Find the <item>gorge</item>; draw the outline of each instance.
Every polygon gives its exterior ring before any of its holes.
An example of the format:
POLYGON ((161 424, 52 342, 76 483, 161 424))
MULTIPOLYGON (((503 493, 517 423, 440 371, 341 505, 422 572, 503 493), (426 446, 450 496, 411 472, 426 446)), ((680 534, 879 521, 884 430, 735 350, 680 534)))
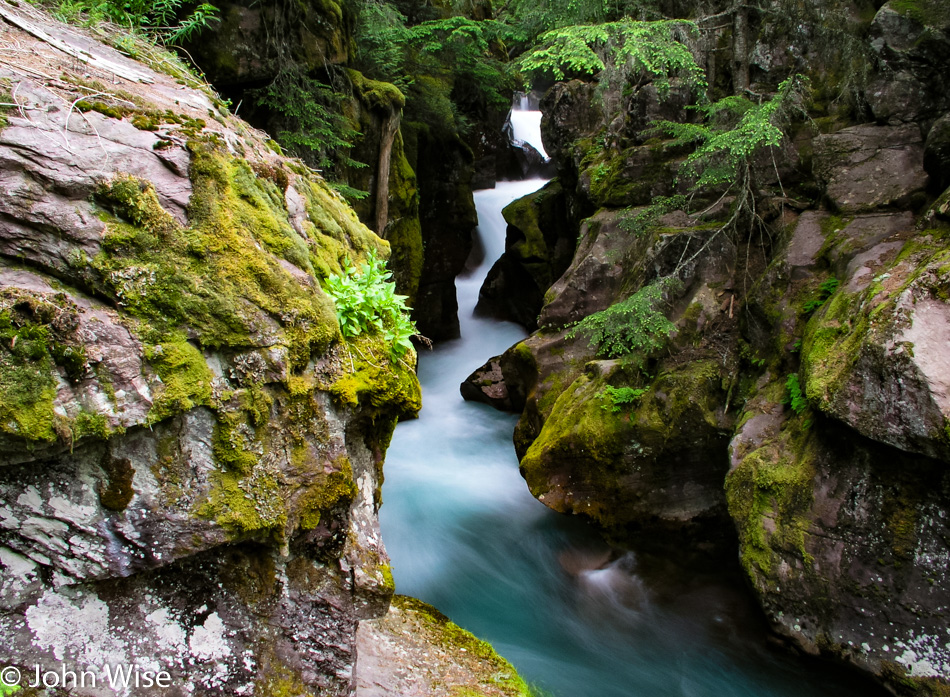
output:
MULTIPOLYGON (((950 12, 941 0, 539 1, 235 0, 207 6, 0 0, 0 670, 166 670, 172 682, 123 694, 200 695, 831 695, 945 696, 950 688, 950 474, 950 250, 950 12)), ((116 695, 106 687, 40 690, 6 683, 0 694, 116 695)))

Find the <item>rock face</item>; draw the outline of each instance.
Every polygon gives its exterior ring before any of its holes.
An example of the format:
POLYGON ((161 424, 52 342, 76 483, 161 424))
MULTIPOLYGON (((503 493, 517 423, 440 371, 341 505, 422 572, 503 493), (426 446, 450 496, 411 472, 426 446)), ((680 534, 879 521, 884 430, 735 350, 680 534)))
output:
POLYGON ((357 620, 385 613, 393 589, 376 517, 384 449, 397 420, 419 409, 419 387, 411 370, 386 367, 382 339, 366 337, 352 359, 342 346, 332 303, 319 284, 348 258, 389 250, 319 178, 269 150, 263 137, 222 110, 209 93, 176 85, 175 77, 148 70, 76 31, 45 22, 48 34, 143 75, 142 83, 127 81, 81 100, 83 80, 124 80, 75 61, 22 31, 2 24, 3 41, 31 50, 30 66, 4 63, 0 77, 13 85, 20 110, 7 112, 0 136, 0 551, 0 662, 27 670, 34 664, 92 670, 100 688, 117 665, 169 673, 172 686, 155 694, 351 694, 357 620), (41 82, 23 76, 37 63, 74 81, 41 82))
POLYGON ((575 241, 566 196, 559 182, 555 179, 538 191, 511 204, 502 211, 508 226, 504 253, 492 267, 480 291, 476 311, 501 319, 517 322, 532 331, 538 327, 538 316, 543 304, 545 291, 566 270, 572 259, 575 241))
POLYGON ((936 0, 915 0, 911 3, 892 0, 879 9, 872 22, 870 47, 879 61, 878 71, 866 90, 867 100, 877 121, 894 125, 908 122, 933 120, 947 111, 950 106, 948 77, 945 67, 950 56, 950 13, 945 4, 936 0))
POLYGON ((832 135, 821 136, 815 139, 815 174, 826 185, 826 194, 833 207, 844 213, 855 213, 883 207, 912 206, 914 194, 921 194, 926 186, 928 177, 923 168, 923 142, 916 124, 896 127, 858 126, 844 129, 832 135))

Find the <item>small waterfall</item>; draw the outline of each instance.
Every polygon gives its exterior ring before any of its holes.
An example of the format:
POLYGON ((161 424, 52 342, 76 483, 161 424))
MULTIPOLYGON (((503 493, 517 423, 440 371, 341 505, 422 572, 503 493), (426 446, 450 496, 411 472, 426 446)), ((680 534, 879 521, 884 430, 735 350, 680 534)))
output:
POLYGON ((536 100, 530 94, 516 93, 513 102, 512 110, 509 117, 511 128, 511 139, 514 144, 526 143, 532 146, 541 154, 546 162, 549 158, 542 143, 540 125, 542 114, 537 108, 536 100))

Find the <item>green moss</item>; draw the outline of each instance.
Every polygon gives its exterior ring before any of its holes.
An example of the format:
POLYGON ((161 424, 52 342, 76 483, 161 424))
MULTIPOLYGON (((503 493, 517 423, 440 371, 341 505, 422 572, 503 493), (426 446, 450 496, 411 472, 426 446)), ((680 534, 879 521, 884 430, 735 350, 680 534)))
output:
POLYGON ((657 194, 672 189, 674 177, 671 157, 664 147, 638 147, 620 151, 602 148, 590 140, 578 142, 578 147, 586 152, 580 164, 580 170, 590 181, 590 197, 596 206, 617 207, 648 205, 657 194), (631 176, 630 171, 636 172, 636 176, 631 176))
POLYGON ((77 383, 88 370, 86 351, 77 334, 79 308, 64 294, 42 294, 11 288, 0 291, 0 432, 32 442, 51 442, 59 438, 71 446, 74 439, 83 435, 108 435, 104 420, 82 411, 75 419, 59 415, 53 409, 59 382, 64 378, 77 383))
POLYGON ((284 534, 288 518, 287 504, 284 498, 284 490, 277 478, 277 474, 261 464, 245 475, 230 471, 214 471, 211 476, 212 484, 208 500, 198 508, 197 515, 214 520, 223 528, 239 539, 249 536, 260 536, 281 538, 284 534))
POLYGON ((8 125, 7 114, 12 112, 14 108, 6 105, 13 104, 12 94, 9 90, 8 80, 0 80, 0 130, 8 125))
POLYGON ((111 105, 98 101, 91 102, 87 100, 81 100, 74 105, 79 111, 83 112, 94 111, 111 118, 120 119, 132 112, 126 107, 111 105))
POLYGON ((194 144, 191 175, 194 188, 189 210, 191 225, 185 229, 160 207, 152 185, 121 175, 101 189, 97 200, 120 219, 110 223, 101 254, 91 264, 99 276, 100 293, 115 298, 121 308, 143 321, 141 332, 153 342, 182 327, 190 327, 203 348, 252 346, 251 335, 277 317, 284 330, 284 340, 301 363, 315 351, 322 351, 338 334, 332 303, 320 292, 292 277, 278 262, 279 256, 310 271, 310 252, 323 252, 318 239, 310 250, 288 224, 275 185, 208 144, 194 144))
MULTIPOLYGON (((275 656, 269 658, 264 675, 255 682, 254 697, 317 697, 317 693, 310 690, 296 673, 284 665, 275 656)), ((273 652, 269 649, 268 654, 273 652)))
POLYGON ((752 581, 759 584, 772 573, 774 561, 795 556, 807 567, 813 561, 806 549, 806 534, 810 525, 809 515, 813 499, 813 481, 816 474, 815 462, 817 447, 812 432, 801 428, 801 422, 796 418, 776 438, 743 455, 739 466, 730 472, 726 480, 726 494, 729 511, 739 530, 741 561, 752 581))
POLYGON ((410 306, 414 306, 421 278, 424 259, 424 249, 421 224, 419 217, 419 196, 416 176, 405 157, 402 136, 398 133, 393 144, 390 178, 390 219, 381 235, 391 244, 392 254, 389 260, 389 266, 393 271, 397 287, 397 292, 408 297, 407 301, 410 306))
POLYGON ((651 463, 664 454, 693 448, 697 439, 714 437, 719 430, 717 411, 722 401, 721 378, 718 364, 712 360, 699 360, 661 374, 650 384, 638 388, 643 390, 628 412, 616 414, 604 408, 603 395, 608 387, 632 383, 624 366, 607 363, 591 364, 585 372, 559 394, 540 432, 521 460, 521 469, 534 497, 546 496, 545 503, 559 510, 584 514, 608 530, 619 532, 640 514, 629 504, 637 496, 629 490, 626 479, 644 463, 651 463), (564 471, 564 463, 570 463, 572 497, 566 502, 553 501, 547 495, 564 471))
POLYGON ((334 510, 348 507, 359 493, 353 478, 352 468, 349 460, 343 455, 333 462, 334 470, 329 473, 321 473, 316 482, 302 495, 297 505, 300 517, 300 527, 305 530, 311 530, 317 527, 325 514, 334 510))
POLYGON ((134 127, 140 130, 151 131, 157 131, 161 122, 153 116, 145 114, 137 114, 132 118, 131 122, 134 127))
MULTIPOLYGON (((452 622, 434 607, 416 599, 407 596, 395 595, 392 600, 392 605, 402 611, 413 615, 420 620, 429 637, 451 655, 457 655, 463 651, 468 655, 487 663, 491 672, 492 687, 496 687, 509 697, 531 697, 531 690, 509 662, 500 656, 488 642, 481 640, 452 622)), ((479 695, 484 694, 474 690, 472 694, 479 695)))
POLYGON ((345 373, 328 386, 329 391, 336 401, 342 405, 363 410, 373 414, 398 412, 413 416, 421 407, 421 392, 413 370, 401 363, 393 365, 389 362, 387 348, 379 336, 364 334, 355 338, 346 348, 353 360, 354 371, 345 373))
POLYGON ((353 69, 347 69, 347 74, 355 89, 365 103, 371 108, 389 112, 403 108, 406 102, 405 95, 393 84, 374 80, 367 78, 358 71, 353 69))
POLYGON ((260 459, 253 442, 248 438, 248 434, 253 434, 254 430, 249 426, 247 415, 243 412, 218 411, 212 443, 212 449, 216 462, 222 465, 228 470, 244 474, 250 473, 260 459))
POLYGON ((108 510, 115 511, 121 511, 126 509, 136 493, 132 485, 135 470, 131 467, 131 462, 127 459, 121 459, 108 456, 102 466, 107 478, 106 484, 100 486, 99 497, 101 505, 108 510))
POLYGON ((162 386, 155 390, 155 396, 148 418, 150 423, 155 423, 176 414, 190 410, 198 406, 212 406, 212 385, 213 375, 200 351, 185 339, 176 339, 146 348, 146 357, 162 381, 162 386))
POLYGON ((942 26, 950 23, 950 9, 943 0, 890 0, 889 7, 900 14, 911 18, 925 25, 942 26))

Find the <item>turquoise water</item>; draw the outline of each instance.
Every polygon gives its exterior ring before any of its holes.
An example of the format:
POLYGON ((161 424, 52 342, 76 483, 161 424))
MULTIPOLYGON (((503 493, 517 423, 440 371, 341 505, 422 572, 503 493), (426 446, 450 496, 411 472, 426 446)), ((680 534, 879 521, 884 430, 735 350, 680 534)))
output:
POLYGON ((519 473, 511 438, 516 418, 461 399, 458 385, 473 370, 524 336, 520 326, 470 316, 489 265, 503 251, 505 226, 499 211, 506 203, 540 187, 541 181, 500 183, 495 190, 476 192, 480 235, 487 262, 458 282, 462 338, 422 353, 419 372, 424 404, 419 420, 400 423, 387 456, 381 518, 383 537, 392 560, 397 591, 433 604, 459 624, 492 643, 527 680, 560 697, 752 697, 854 697, 878 694, 866 685, 857 686, 850 675, 797 661, 784 653, 767 650, 764 628, 739 580, 729 574, 688 574, 677 564, 628 553, 609 557, 607 547, 580 521, 551 512, 532 497, 519 473))

